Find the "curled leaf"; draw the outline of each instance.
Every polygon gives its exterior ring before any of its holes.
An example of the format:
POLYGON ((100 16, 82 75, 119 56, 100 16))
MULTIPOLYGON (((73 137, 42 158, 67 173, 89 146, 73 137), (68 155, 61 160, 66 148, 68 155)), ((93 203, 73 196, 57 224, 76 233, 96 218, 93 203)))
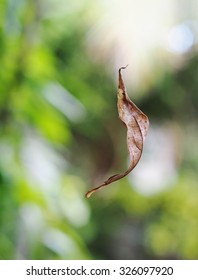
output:
POLYGON ((124 177, 132 171, 139 161, 142 154, 145 138, 147 134, 149 126, 149 122, 148 118, 130 99, 125 88, 121 73, 121 70, 126 68, 128 66, 119 68, 119 78, 118 91, 117 96, 118 100, 117 104, 119 117, 124 124, 126 125, 127 129, 127 142, 130 160, 130 165, 128 169, 123 173, 114 175, 109 178, 103 183, 97 187, 90 190, 85 194, 88 199, 93 193, 102 188, 124 177))

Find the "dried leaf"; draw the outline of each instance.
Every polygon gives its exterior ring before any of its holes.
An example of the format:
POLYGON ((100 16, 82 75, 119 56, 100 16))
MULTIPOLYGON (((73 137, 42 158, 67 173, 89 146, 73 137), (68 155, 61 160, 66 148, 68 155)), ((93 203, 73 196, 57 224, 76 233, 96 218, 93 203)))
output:
POLYGON ((102 188, 124 177, 132 171, 137 164, 140 159, 143 149, 144 142, 148 131, 149 126, 149 122, 148 118, 130 99, 127 93, 122 79, 121 70, 126 68, 128 66, 119 68, 119 80, 118 91, 117 96, 118 100, 117 104, 118 108, 119 117, 124 124, 126 125, 127 129, 127 142, 130 159, 130 165, 128 169, 123 173, 114 175, 109 178, 103 183, 97 187, 90 190, 85 194, 88 199, 93 193, 102 188))

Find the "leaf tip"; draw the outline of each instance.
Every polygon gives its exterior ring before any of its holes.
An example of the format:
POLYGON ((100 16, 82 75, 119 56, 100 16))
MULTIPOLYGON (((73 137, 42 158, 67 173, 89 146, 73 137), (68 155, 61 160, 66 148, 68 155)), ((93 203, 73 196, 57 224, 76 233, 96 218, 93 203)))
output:
POLYGON ((88 200, 91 196, 95 191, 96 190, 89 190, 91 191, 87 191, 85 195, 85 196, 88 200))
POLYGON ((119 74, 119 79, 118 77, 119 82, 118 85, 118 89, 121 90, 121 96, 125 95, 125 88, 121 73, 121 70, 126 69, 128 65, 127 65, 123 67, 120 67, 118 72, 119 74))
POLYGON ((128 63, 126 66, 123 66, 119 68, 119 72, 120 74, 121 70, 123 70, 127 68, 128 67, 128 63))

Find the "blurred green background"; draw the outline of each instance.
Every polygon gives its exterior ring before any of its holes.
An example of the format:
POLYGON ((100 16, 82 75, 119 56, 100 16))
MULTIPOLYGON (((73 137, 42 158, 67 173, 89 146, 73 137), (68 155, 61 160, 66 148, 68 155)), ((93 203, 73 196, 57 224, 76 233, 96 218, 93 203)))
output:
POLYGON ((40 0, 1 0, 0 7, 0 205, 0 259, 198 259, 198 147, 197 143, 198 91, 198 25, 197 20, 198 0, 142 1, 40 0), (142 159, 135 169, 130 175, 95 194, 88 200, 83 196, 88 189, 102 182, 111 175, 124 171, 129 164, 126 143, 126 130, 118 118, 116 99, 118 68, 127 64, 130 66, 122 73, 130 97, 150 118, 150 127, 142 159))

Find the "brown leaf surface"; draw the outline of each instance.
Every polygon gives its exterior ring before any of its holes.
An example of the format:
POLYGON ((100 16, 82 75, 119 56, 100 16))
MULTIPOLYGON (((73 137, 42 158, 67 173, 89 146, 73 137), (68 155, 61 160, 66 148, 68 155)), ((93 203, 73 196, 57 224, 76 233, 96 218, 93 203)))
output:
POLYGON ((118 100, 117 104, 119 117, 124 124, 126 125, 127 129, 127 142, 130 159, 130 165, 128 169, 123 173, 114 175, 109 178, 103 183, 97 187, 94 188, 88 191, 85 196, 88 198, 95 192, 100 189, 124 177, 132 171, 139 161, 142 154, 144 142, 148 131, 149 126, 149 122, 148 118, 130 99, 125 88, 121 73, 121 70, 126 68, 128 66, 119 68, 119 78, 118 91, 117 96, 118 100))

